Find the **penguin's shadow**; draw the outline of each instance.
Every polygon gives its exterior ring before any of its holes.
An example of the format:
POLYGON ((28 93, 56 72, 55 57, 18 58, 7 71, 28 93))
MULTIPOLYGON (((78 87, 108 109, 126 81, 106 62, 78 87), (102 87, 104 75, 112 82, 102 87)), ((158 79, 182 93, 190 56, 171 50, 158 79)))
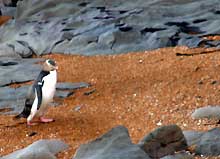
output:
POLYGON ((6 125, 2 127, 9 128, 17 127, 17 126, 26 124, 26 122, 20 122, 10 125, 6 125))

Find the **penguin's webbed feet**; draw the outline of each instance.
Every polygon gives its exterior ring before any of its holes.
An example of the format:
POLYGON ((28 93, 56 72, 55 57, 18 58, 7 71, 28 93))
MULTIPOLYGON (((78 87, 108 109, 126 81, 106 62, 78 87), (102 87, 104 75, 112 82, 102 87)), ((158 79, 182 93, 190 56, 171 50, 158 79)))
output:
POLYGON ((33 126, 38 124, 36 123, 34 123, 30 121, 27 121, 27 125, 29 126, 33 126))
POLYGON ((44 123, 53 122, 56 120, 48 118, 40 117, 40 121, 44 123))

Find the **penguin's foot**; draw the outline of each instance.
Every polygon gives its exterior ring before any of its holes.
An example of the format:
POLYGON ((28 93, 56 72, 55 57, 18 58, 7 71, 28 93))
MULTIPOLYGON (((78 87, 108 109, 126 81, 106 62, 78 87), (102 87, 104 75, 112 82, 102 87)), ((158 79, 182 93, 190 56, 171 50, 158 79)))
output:
POLYGON ((36 123, 34 123, 30 121, 27 121, 27 125, 29 126, 33 126, 38 124, 36 123))
POLYGON ((41 117, 40 116, 40 121, 44 123, 53 122, 55 120, 53 119, 47 118, 41 117))

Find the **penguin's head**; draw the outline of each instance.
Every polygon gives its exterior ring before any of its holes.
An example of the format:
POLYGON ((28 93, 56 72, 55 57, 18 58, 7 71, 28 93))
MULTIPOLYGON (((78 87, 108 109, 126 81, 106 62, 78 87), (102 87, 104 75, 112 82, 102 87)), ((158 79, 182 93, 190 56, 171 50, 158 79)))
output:
POLYGON ((47 59, 44 63, 43 66, 43 70, 46 71, 53 71, 58 69, 58 67, 55 61, 51 59, 47 59))

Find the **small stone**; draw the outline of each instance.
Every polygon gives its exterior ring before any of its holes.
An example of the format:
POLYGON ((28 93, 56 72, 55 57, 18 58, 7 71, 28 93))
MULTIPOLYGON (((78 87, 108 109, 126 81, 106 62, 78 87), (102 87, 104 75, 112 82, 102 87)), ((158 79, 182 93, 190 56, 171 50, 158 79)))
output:
POLYGON ((211 82, 212 85, 214 85, 218 83, 215 79, 214 81, 211 82))
POLYGON ((199 83, 198 84, 202 85, 203 83, 203 81, 201 80, 197 82, 199 83))
POLYGON ((97 89, 92 89, 94 90, 91 90, 87 92, 86 92, 83 94, 87 96, 95 92, 96 90, 97 89))
POLYGON ((77 106, 73 109, 76 111, 80 111, 80 110, 82 106, 78 105, 80 106, 77 106))
POLYGON ((160 126, 162 126, 162 122, 160 121, 155 125, 160 126))
POLYGON ((38 133, 36 132, 32 132, 30 133, 25 136, 31 137, 36 135, 38 133))
POLYGON ((143 64, 143 60, 141 58, 138 62, 141 64, 142 62, 143 64))

